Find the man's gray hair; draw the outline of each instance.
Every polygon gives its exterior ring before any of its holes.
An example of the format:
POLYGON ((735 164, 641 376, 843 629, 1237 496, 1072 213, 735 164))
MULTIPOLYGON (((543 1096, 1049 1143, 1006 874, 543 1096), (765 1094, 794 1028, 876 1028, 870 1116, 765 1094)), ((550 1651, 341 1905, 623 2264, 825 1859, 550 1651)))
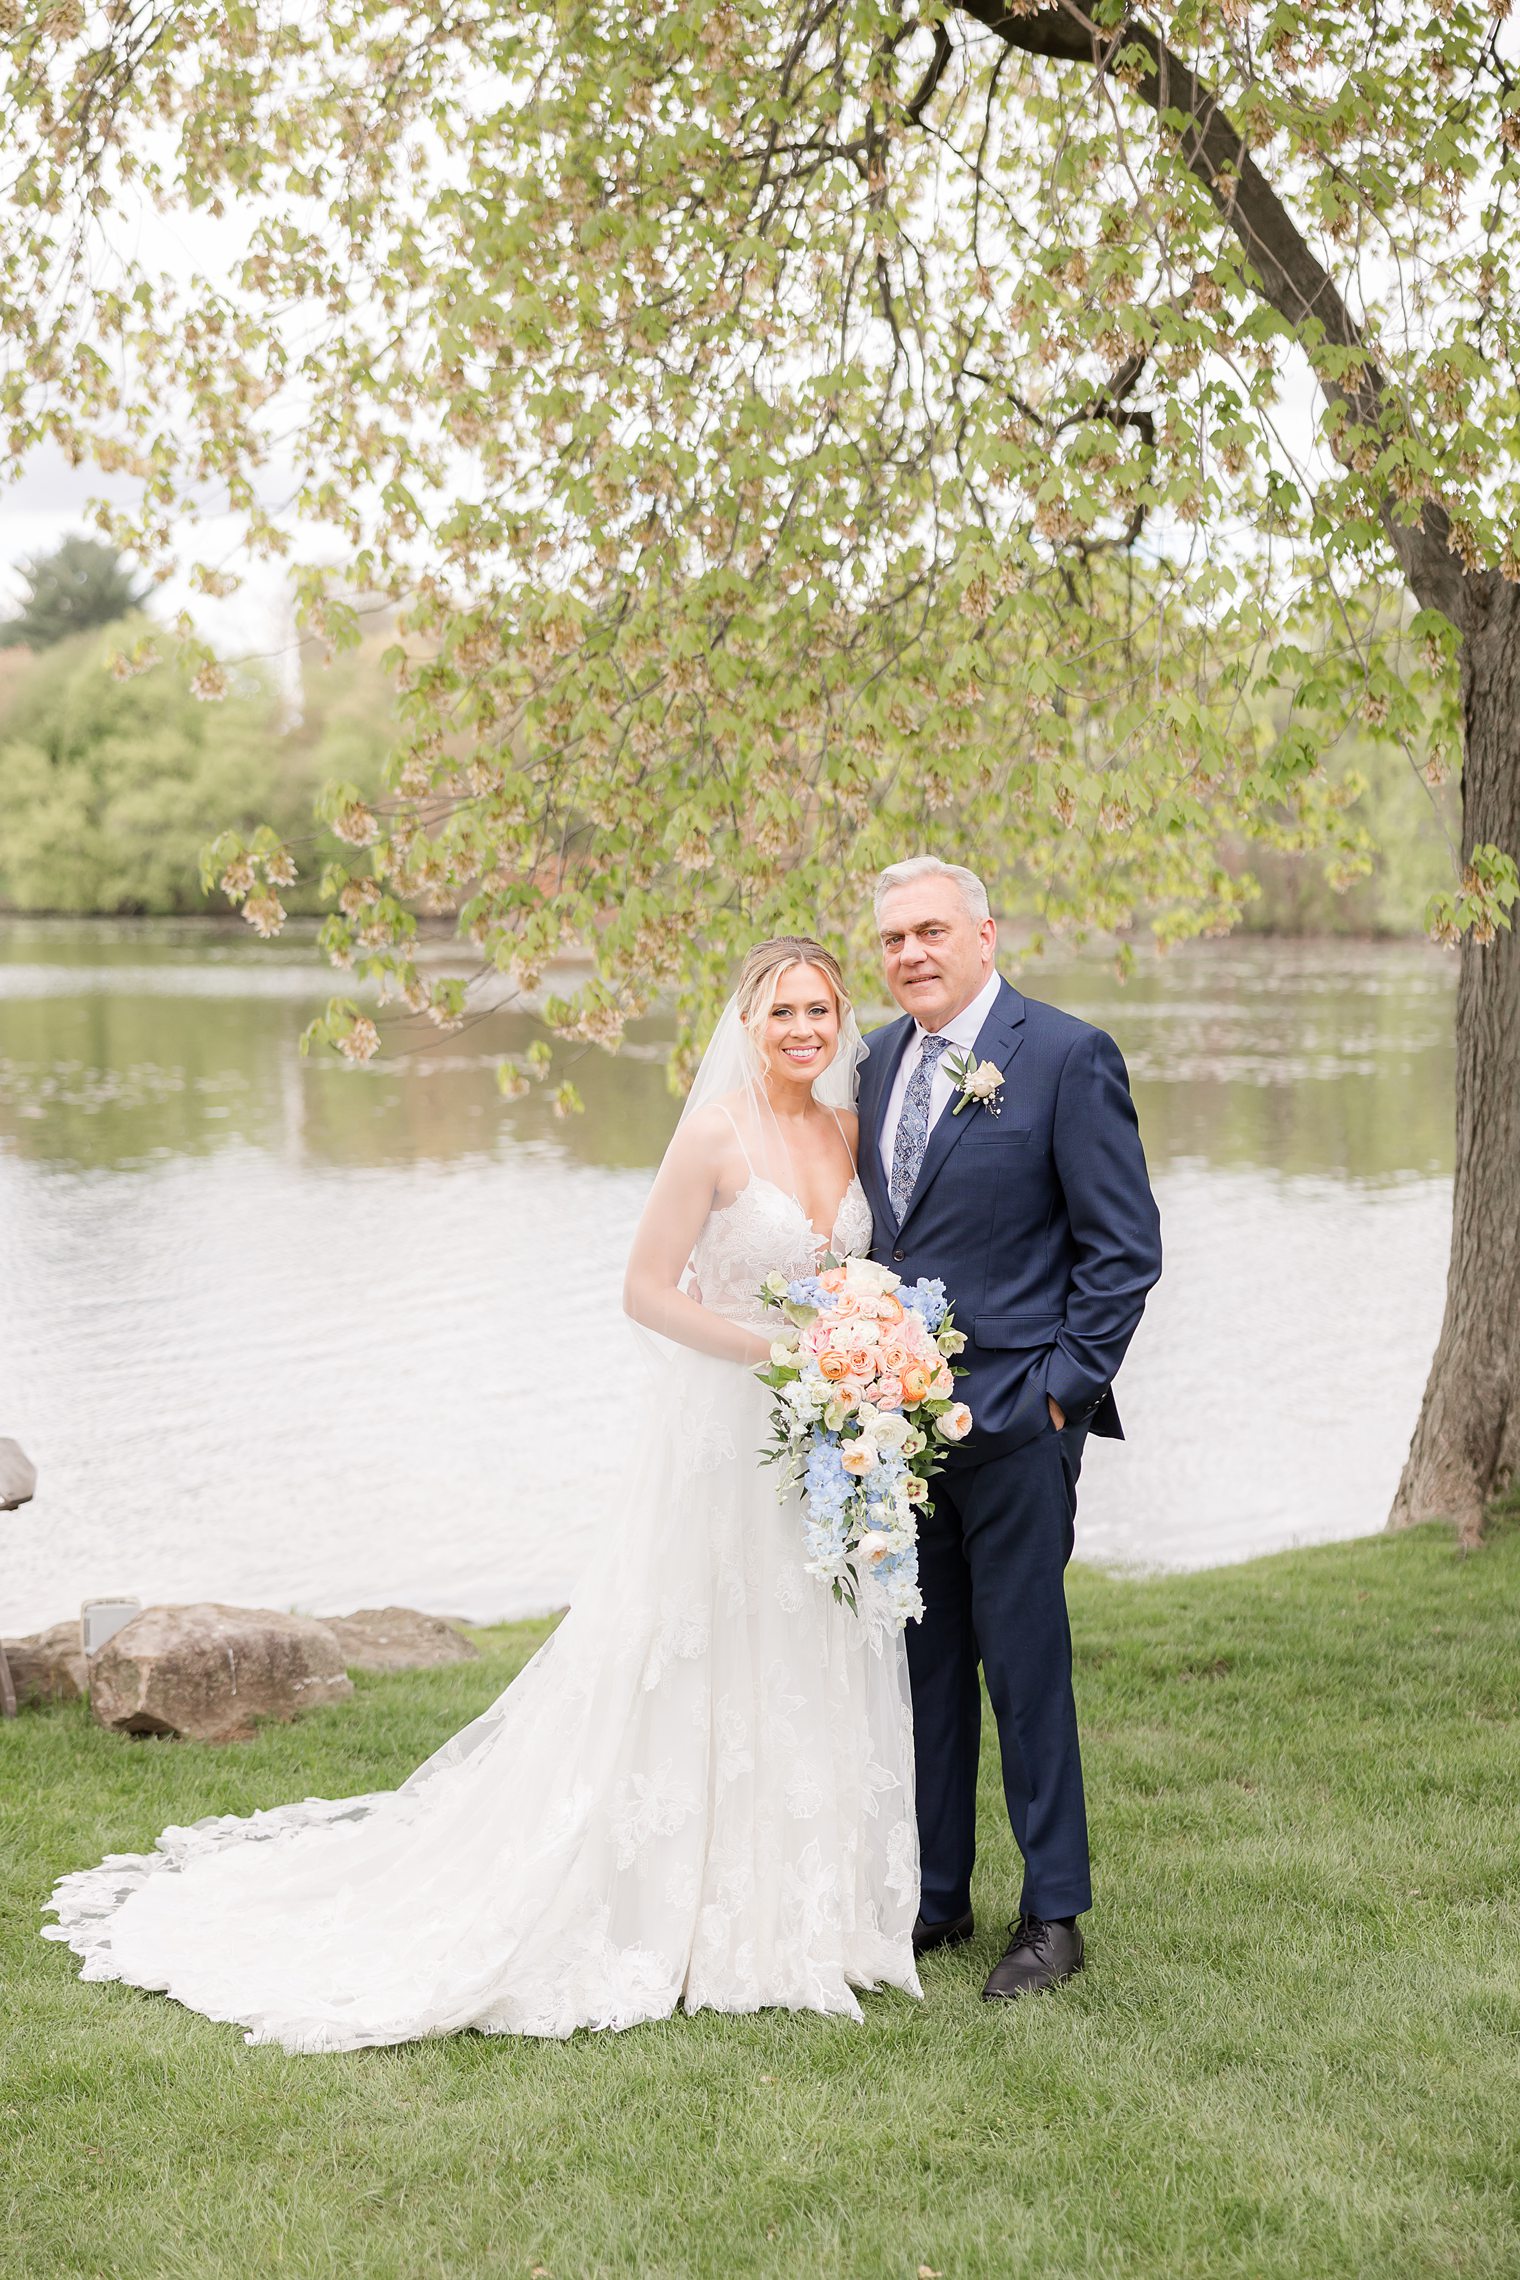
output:
POLYGON ((967 914, 978 924, 990 916, 989 900, 984 882, 967 867, 947 863, 932 855, 921 855, 889 865, 878 875, 873 896, 873 911, 878 921, 885 896, 895 889, 925 878, 945 878, 954 881, 967 914))

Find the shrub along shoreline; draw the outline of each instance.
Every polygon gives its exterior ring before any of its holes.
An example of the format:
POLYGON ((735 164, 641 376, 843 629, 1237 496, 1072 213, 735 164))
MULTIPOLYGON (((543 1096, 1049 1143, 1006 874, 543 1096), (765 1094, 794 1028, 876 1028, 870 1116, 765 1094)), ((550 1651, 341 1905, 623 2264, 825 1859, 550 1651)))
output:
POLYGON ((1496 2275, 1520 2271, 1520 2162, 1513 2119, 1520 2078, 1520 1905, 1514 1805, 1520 1762, 1520 1527, 1513 1517, 1466 1560, 1439 1528, 1300 1552, 1200 1574, 1136 1579, 1073 1571, 1072 1596, 1098 1889, 1087 1973, 1051 1999, 992 2010, 978 1996, 1017 1890, 993 1755, 986 1749, 977 1942, 925 1966, 925 2004, 868 1996, 864 2027, 798 2016, 701 2017, 553 2046, 467 2038, 331 2059, 290 2059, 134 1990, 78 1983, 71 1957, 34 1936, 51 1878, 198 1815, 390 1785, 505 1684, 551 1626, 524 1623, 478 1633, 481 1661, 358 1682, 357 1699, 235 1747, 132 1743, 93 1728, 84 1705, 30 1713, 0 1728, 0 1926, 8 1997, 0 2027, 0 2273, 446 2275, 880 2275, 1095 2280, 1111 2276, 1496 2275))
POLYGON ((200 853, 222 830, 268 824, 297 847, 300 878, 285 903, 294 912, 320 912, 319 879, 324 862, 352 852, 313 822, 313 801, 324 782, 341 778, 377 790, 395 730, 393 692, 376 670, 377 636, 324 672, 305 653, 297 703, 265 666, 239 669, 224 699, 200 703, 171 665, 117 678, 109 661, 153 633, 151 622, 141 617, 73 636, 39 653, 0 651, 0 908, 12 913, 87 916, 227 916, 230 907, 219 891, 202 892, 200 853))

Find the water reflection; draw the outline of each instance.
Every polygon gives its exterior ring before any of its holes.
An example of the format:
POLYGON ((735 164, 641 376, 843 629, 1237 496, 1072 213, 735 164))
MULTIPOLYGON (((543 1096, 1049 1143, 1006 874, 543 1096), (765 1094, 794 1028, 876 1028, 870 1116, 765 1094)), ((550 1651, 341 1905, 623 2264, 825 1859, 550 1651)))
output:
MULTIPOLYGON (((442 1039, 417 1022, 388 1029, 386 1058, 363 1069, 291 1056, 292 1038, 336 983, 308 940, 258 946, 245 935, 148 922, 133 931, 22 921, 0 924, 0 1137, 24 1157, 81 1167, 122 1169, 241 1142, 339 1166, 450 1162, 543 1141, 580 1163, 633 1168, 657 1163, 676 1113, 662 1068, 668 1024, 637 1024, 622 1055, 584 1051, 572 1070, 588 1114, 560 1123, 542 1093, 504 1105, 493 1074, 501 1055, 522 1051, 538 1033, 529 1017, 507 1011, 475 1015, 464 1032, 442 1039)), ((1182 1161, 1369 1180, 1450 1172, 1453 965, 1427 945, 1257 942, 1193 946, 1119 984, 1107 962, 1032 961, 1016 970, 1020 985, 1110 1029, 1125 1051, 1153 1165, 1182 1161)))
MULTIPOLYGON (((242 932, 157 923, 92 925, 0 922, 0 1430, 19 1432, 42 1464, 43 1494, 8 1538, 3 1620, 50 1620, 86 1590, 113 1587, 334 1607, 384 1595, 486 1615, 560 1600, 609 1507, 642 1390, 616 1306, 626 1240, 676 1111, 663 1076, 661 1023, 644 1024, 623 1057, 587 1052, 573 1071, 588 1113, 560 1123, 541 1094, 503 1104, 494 1064, 536 1034, 522 1013, 503 1009, 360 1070, 296 1053, 299 1031, 334 983, 307 936, 260 946, 242 932), (537 1422, 562 1384, 592 1388, 594 1415, 569 1446, 537 1422)), ((1168 1268, 1122 1383, 1129 1445, 1092 1452, 1083 1486, 1082 1547, 1095 1556, 1193 1562, 1379 1525, 1394 1482, 1440 1312, 1450 1153, 1452 964, 1424 946, 1251 943, 1196 946, 1120 985, 1105 962, 1027 965, 1019 982, 1110 1028, 1125 1050, 1165 1216, 1168 1268)))

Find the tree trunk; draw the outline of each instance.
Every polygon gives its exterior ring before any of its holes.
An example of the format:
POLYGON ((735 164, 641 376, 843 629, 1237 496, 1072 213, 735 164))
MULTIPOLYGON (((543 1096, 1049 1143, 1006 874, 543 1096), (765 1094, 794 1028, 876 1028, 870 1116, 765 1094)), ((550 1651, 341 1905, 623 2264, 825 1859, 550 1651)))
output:
MULTIPOLYGON (((1452 1243, 1444 1320, 1415 1433, 1388 1523, 1392 1529, 1438 1517, 1451 1521, 1469 1546, 1481 1535, 1485 1504, 1520 1474, 1520 937, 1502 930, 1487 947, 1463 934, 1456 1021, 1456 1137, 1452 1243)), ((1512 852, 1520 848, 1520 589, 1491 578, 1469 578, 1462 655, 1464 726, 1463 849, 1490 842, 1512 852)))
MULTIPOLYGON (((1456 1032, 1456 1145, 1452 1244, 1444 1322, 1389 1527, 1445 1517, 1470 1545, 1481 1535, 1485 1505, 1520 1475, 1520 939, 1508 929, 1486 946, 1462 934, 1456 1032)), ((1180 113, 1185 123, 1177 149, 1240 242, 1262 297, 1299 333, 1311 319, 1331 342, 1364 348, 1361 384, 1351 391, 1321 375, 1324 394, 1347 405, 1356 430, 1385 427, 1390 389, 1333 280, 1258 166, 1253 152, 1208 85, 1131 10, 1120 33, 1100 29, 1072 0, 956 0, 957 8, 1022 53, 1093 68, 1106 62, 1116 38, 1144 49, 1154 67, 1133 90, 1160 118, 1180 113)), ((1443 613, 1461 631, 1464 722, 1464 860, 1479 843, 1520 856, 1520 591, 1493 572, 1465 571, 1449 543, 1451 524, 1444 504, 1429 500, 1414 522, 1389 498, 1383 510, 1391 543, 1419 606, 1443 613)))

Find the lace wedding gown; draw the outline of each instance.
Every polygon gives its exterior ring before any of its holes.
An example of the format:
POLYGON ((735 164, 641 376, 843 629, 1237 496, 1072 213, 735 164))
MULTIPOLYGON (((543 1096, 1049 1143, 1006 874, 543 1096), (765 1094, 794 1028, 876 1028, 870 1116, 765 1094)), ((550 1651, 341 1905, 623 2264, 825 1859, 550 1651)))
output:
MULTIPOLYGON (((117 1856, 57 1884, 48 1931, 83 1958, 83 1977, 161 1990, 209 2018, 242 2023, 249 2041, 314 2053, 466 2030, 563 2038, 578 2028, 625 2028, 684 2008, 744 2012, 771 2005, 861 2017, 853 1990, 888 1985, 918 1995, 911 1945, 918 1872, 904 1645, 864 1600, 856 1615, 802 1568, 799 1512, 757 1457, 767 1438, 769 1394, 743 1367, 680 1349, 665 1373, 624 1504, 603 1514, 589 1576, 557 1631, 499 1700, 394 1791, 334 1802, 315 1800, 165 1831, 152 1854, 117 1856)), ((704 1305, 756 1329, 766 1325, 755 1293, 768 1271, 809 1272, 821 1245, 796 1198, 753 1176, 730 1205, 709 1215, 693 1256, 704 1305)), ((836 1252, 865 1252, 872 1228, 863 1192, 852 1180, 831 1238, 836 1252)))

